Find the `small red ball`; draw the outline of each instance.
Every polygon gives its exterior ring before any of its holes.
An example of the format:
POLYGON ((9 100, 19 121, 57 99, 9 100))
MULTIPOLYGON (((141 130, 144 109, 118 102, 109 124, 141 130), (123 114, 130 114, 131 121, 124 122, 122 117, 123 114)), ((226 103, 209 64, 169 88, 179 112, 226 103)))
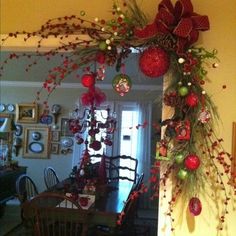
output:
POLYGON ((200 165, 200 160, 198 156, 193 154, 189 154, 191 155, 186 156, 184 162, 185 167, 189 170, 194 170, 198 169, 198 168, 200 165))
POLYGON ((192 93, 188 94, 185 100, 186 105, 190 106, 188 107, 193 107, 197 106, 199 101, 198 97, 195 93, 191 92, 192 93))
POLYGON ((93 86, 95 83, 95 76, 92 74, 84 74, 81 79, 81 82, 84 87, 88 87, 88 88, 93 86))
POLYGON ((159 47, 154 47, 152 46, 143 51, 139 59, 139 65, 140 69, 145 75, 150 77, 152 78, 159 77, 163 75, 167 72, 169 68, 170 62, 169 56, 166 51, 159 47))
POLYGON ((201 213, 202 209, 202 205, 200 199, 196 198, 198 197, 194 197, 190 199, 189 204, 189 209, 190 213, 191 213, 195 216, 197 216, 201 213))

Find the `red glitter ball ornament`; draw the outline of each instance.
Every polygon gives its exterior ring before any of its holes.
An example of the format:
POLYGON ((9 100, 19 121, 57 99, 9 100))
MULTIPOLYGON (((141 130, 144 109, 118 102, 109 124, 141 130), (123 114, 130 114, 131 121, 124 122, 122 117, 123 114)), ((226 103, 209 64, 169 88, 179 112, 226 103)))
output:
POLYGON ((196 197, 194 197, 190 199, 189 204, 189 209, 190 213, 194 215, 194 216, 198 216, 201 213, 202 209, 202 205, 200 199, 196 197))
POLYGON ((159 47, 154 47, 152 46, 143 51, 139 59, 139 66, 141 71, 147 76, 152 78, 159 77, 163 75, 168 71, 170 63, 169 55, 166 52, 166 51, 159 47))
POLYGON ((200 165, 200 160, 198 156, 193 154, 189 154, 191 155, 186 156, 184 162, 185 167, 189 170, 194 170, 198 169, 198 168, 200 165))
POLYGON ((84 87, 88 87, 88 88, 93 86, 95 83, 95 76, 92 74, 84 74, 81 79, 81 82, 84 87))
POLYGON ((192 93, 188 94, 185 100, 185 102, 189 107, 193 107, 197 106, 199 101, 198 97, 195 93, 191 92, 192 93))

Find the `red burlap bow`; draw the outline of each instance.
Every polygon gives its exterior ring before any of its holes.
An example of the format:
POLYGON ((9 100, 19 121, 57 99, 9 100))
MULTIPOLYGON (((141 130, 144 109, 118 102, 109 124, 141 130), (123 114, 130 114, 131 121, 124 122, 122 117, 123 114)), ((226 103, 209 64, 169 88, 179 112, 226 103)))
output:
POLYGON ((170 0, 162 0, 158 7, 158 12, 155 19, 153 23, 147 25, 142 29, 134 29, 134 35, 139 38, 147 38, 154 37, 157 33, 168 34, 173 34, 177 41, 176 50, 178 53, 182 53, 185 49, 197 41, 199 36, 199 30, 203 31, 209 29, 209 21, 207 16, 202 16, 198 14, 193 12, 193 6, 190 0, 178 0, 174 7, 170 0))
POLYGON ((177 37, 177 46, 176 50, 180 53, 184 51, 188 47, 197 41, 199 36, 199 30, 203 31, 209 29, 209 21, 207 16, 202 16, 198 14, 193 12, 193 6, 190 0, 178 0, 174 7, 170 0, 163 0, 159 5, 158 10, 159 10, 156 16, 156 21, 158 32, 166 34, 171 33, 177 37))

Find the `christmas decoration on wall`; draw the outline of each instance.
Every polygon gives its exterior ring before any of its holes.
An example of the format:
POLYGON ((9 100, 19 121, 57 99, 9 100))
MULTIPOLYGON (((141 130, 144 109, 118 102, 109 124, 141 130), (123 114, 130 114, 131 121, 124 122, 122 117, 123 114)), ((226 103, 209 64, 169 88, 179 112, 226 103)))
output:
MULTIPOLYGON (((41 91, 45 89, 49 95, 65 80, 67 75, 79 68, 86 72, 81 81, 88 91, 81 96, 82 105, 100 105, 104 98, 103 93, 93 86, 96 80, 105 80, 104 71, 107 66, 115 66, 119 74, 113 79, 112 86, 121 96, 130 91, 131 81, 129 77, 120 71, 122 65, 132 52, 131 47, 140 52, 139 63, 140 72, 152 79, 169 74, 169 86, 165 89, 163 103, 173 109, 173 115, 159 124, 163 127, 163 138, 157 145, 157 158, 151 170, 150 187, 154 192, 153 197, 159 196, 159 189, 162 185, 165 191, 159 197, 169 202, 169 211, 167 215, 174 221, 172 214, 174 205, 182 195, 187 196, 186 203, 191 214, 196 217, 203 211, 201 194, 207 185, 214 195, 216 191, 223 191, 216 200, 216 204, 224 203, 220 215, 217 230, 224 230, 225 217, 228 213, 228 203, 231 198, 232 190, 236 192, 236 188, 229 185, 231 177, 231 157, 222 146, 223 140, 214 133, 214 126, 218 119, 217 109, 211 98, 204 89, 204 85, 208 81, 207 74, 207 66, 213 69, 218 67, 217 50, 208 51, 203 47, 196 46, 201 31, 209 30, 210 24, 207 16, 196 13, 190 0, 177 0, 174 6, 170 0, 163 0, 159 3, 157 13, 154 19, 150 22, 135 0, 123 1, 123 5, 113 4, 112 16, 110 20, 101 19, 97 17, 92 21, 86 19, 86 14, 82 10, 80 16, 72 15, 48 20, 37 32, 21 32, 11 33, 1 42, 3 43, 10 38, 16 38, 21 34, 25 34, 25 42, 32 37, 39 37, 38 45, 35 58, 30 56, 32 61, 25 70, 29 72, 32 66, 36 66, 38 57, 44 57, 48 60, 51 60, 62 51, 66 51, 61 57, 62 63, 49 71, 48 75, 43 84, 42 89, 37 94, 37 99, 40 99, 41 91), (46 52, 40 52, 41 44, 51 36, 58 38, 63 42, 59 47, 46 52), (92 75, 88 68, 88 64, 95 61, 99 64, 96 75, 92 75), (171 199, 167 199, 165 194, 168 181, 172 181, 173 186, 171 199), (70 35, 78 35, 72 40, 68 40, 70 35), (164 169, 159 179, 160 165, 164 169), (79 35, 88 35, 87 40, 79 35)), ((29 57, 29 54, 13 53, 6 60, 1 63, 1 75, 10 60, 29 57)), ((95 150, 100 149, 100 145, 95 138, 90 145, 95 150)), ((97 132, 96 128, 91 130, 92 137, 97 132)), ((77 143, 83 143, 82 137, 78 137, 77 143)), ((81 129, 78 123, 72 130, 81 129)), ((47 110, 47 99, 44 103, 47 110)))

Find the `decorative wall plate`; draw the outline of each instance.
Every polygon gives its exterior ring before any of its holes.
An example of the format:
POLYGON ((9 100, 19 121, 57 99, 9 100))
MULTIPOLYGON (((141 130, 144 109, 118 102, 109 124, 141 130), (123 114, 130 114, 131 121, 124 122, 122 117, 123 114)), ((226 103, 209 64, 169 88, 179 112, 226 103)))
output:
POLYGON ((15 110, 15 105, 13 104, 8 104, 7 106, 7 110, 10 112, 14 112, 15 110))
POLYGON ((50 125, 48 124, 52 124, 53 118, 51 115, 42 115, 40 118, 40 123, 50 125))
POLYGON ((67 148, 72 146, 73 144, 73 139, 68 137, 65 137, 61 139, 61 143, 62 147, 67 148))
POLYGON ((0 106, 0 112, 1 112, 5 111, 6 107, 5 105, 1 103, 0 106))
POLYGON ((29 145, 29 150, 34 153, 39 153, 43 152, 44 148, 44 145, 42 143, 36 142, 31 142, 29 145))
POLYGON ((40 132, 36 132, 36 131, 32 133, 32 139, 36 141, 40 140, 41 138, 41 133, 40 132))

